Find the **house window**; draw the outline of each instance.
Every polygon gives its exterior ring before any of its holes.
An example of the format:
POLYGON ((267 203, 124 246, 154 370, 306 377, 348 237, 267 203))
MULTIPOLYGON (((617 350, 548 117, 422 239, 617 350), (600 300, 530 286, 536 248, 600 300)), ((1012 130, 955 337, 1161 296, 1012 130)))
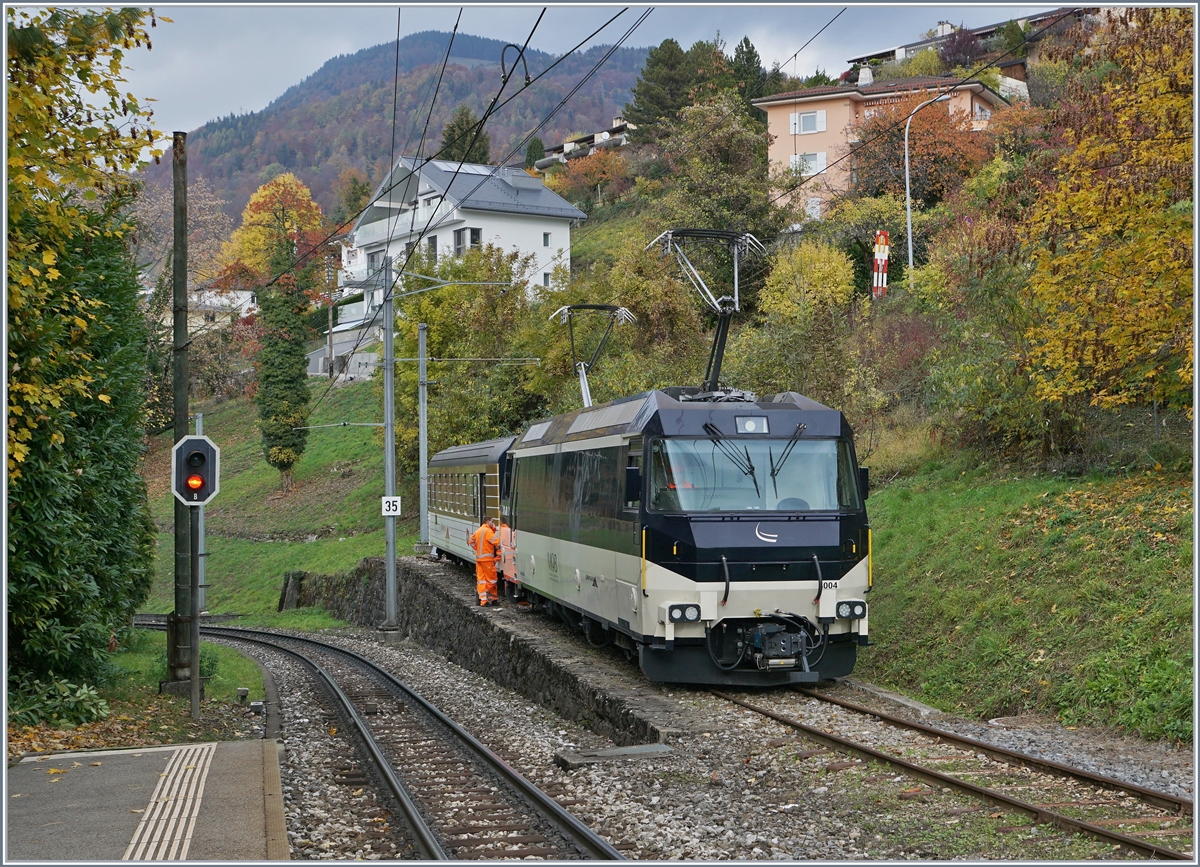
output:
POLYGON ((468 247, 481 247, 481 229, 475 228, 464 228, 455 230, 454 235, 455 256, 462 256, 468 247))
POLYGON ((810 134, 826 131, 826 110, 821 110, 802 113, 794 113, 790 114, 791 134, 810 134))
POLYGON ((817 197, 809 197, 806 202, 806 214, 810 219, 817 220, 821 219, 821 199, 817 197))
POLYGON ((551 232, 543 232, 543 247, 550 247, 551 237, 551 232))
POLYGON ((411 241, 405 243, 405 262, 412 258, 411 257, 415 248, 416 248, 417 244, 416 242, 411 241))
POLYGON ((371 271, 376 271, 382 266, 383 250, 368 253, 368 269, 371 271))
POLYGON ((974 120, 986 121, 990 120, 992 111, 980 103, 975 103, 974 108, 974 120))
POLYGON ((550 287, 551 276, 549 272, 543 272, 543 284, 546 289, 550 287))
POLYGON ((426 239, 428 255, 432 262, 436 263, 438 253, 437 240, 437 236, 430 236, 426 239))
POLYGON ((803 176, 810 176, 824 173, 826 169, 826 155, 823 151, 818 153, 796 154, 791 156, 790 165, 791 169, 798 172, 803 176))

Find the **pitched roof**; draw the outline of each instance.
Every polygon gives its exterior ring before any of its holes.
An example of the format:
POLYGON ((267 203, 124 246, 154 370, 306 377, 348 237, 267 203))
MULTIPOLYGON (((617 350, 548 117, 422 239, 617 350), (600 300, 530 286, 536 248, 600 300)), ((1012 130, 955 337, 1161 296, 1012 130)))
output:
POLYGON ((1008 104, 1006 100, 980 81, 972 80, 960 83, 954 78, 942 76, 922 76, 874 82, 868 85, 826 85, 777 94, 752 100, 752 104, 758 106, 830 96, 854 96, 860 99, 865 99, 898 93, 906 93, 918 91, 932 91, 941 89, 972 90, 979 93, 995 104, 1008 104))
MULTIPOLYGON (((1073 13, 1076 20, 1087 14, 1094 14, 1099 11, 1098 7, 1079 8, 1073 7, 1061 7, 1050 11, 1009 19, 997 23, 974 28, 965 29, 982 39, 991 37, 1011 20, 1024 21, 1029 29, 1044 27, 1046 23, 1059 17, 1073 13)), ((910 56, 916 52, 910 50, 937 46, 948 38, 949 34, 929 38, 925 38, 889 49, 885 49, 851 58, 848 62, 852 65, 866 63, 874 59, 891 59, 895 52, 902 49, 910 56)), ((1033 34, 1032 42, 1041 37, 1033 34)))
POLYGON ((409 157, 401 157, 375 192, 372 200, 377 203, 367 209, 355 224, 355 228, 392 216, 397 208, 412 206, 431 189, 442 196, 451 206, 462 209, 570 219, 586 219, 586 214, 546 187, 542 181, 517 168, 436 160, 425 161, 409 157), (414 174, 419 180, 414 184, 414 174))

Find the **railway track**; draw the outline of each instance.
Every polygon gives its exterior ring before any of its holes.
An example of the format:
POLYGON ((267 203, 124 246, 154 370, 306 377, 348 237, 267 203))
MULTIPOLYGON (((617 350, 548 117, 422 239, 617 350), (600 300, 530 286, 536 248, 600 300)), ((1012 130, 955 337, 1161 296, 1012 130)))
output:
POLYGON ((351 732, 358 747, 337 771, 339 784, 364 787, 380 784, 404 821, 402 847, 424 860, 522 859, 573 860, 624 860, 612 845, 577 819, 554 798, 534 786, 504 760, 389 673, 357 653, 315 640, 241 629, 204 626, 204 635, 267 648, 302 662, 321 685, 332 728, 338 721, 351 732))
MULTIPOLYGON (((795 691, 809 699, 833 704, 852 712, 881 720, 893 730, 904 730, 912 736, 899 742, 894 738, 857 741, 833 733, 815 724, 794 717, 805 709, 795 707, 796 693, 763 698, 777 707, 767 707, 715 689, 712 694, 797 730, 830 750, 846 753, 863 761, 885 763, 933 787, 915 787, 905 794, 911 798, 923 798, 941 789, 953 789, 1004 810, 1028 816, 1034 825, 1049 824, 1065 832, 1086 834, 1129 852, 1156 859, 1193 860, 1193 802, 1187 800, 968 738, 805 689, 795 691)), ((998 829, 1010 833, 1031 827, 1025 825, 998 829)))

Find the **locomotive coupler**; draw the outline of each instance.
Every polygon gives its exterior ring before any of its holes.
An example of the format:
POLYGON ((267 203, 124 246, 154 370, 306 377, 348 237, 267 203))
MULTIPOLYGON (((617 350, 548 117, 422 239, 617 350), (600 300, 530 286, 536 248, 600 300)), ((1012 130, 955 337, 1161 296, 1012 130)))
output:
POLYGON ((801 667, 803 671, 809 672, 808 657, 814 646, 807 630, 802 628, 798 631, 790 631, 787 625, 771 622, 758 624, 749 632, 749 642, 752 649, 751 656, 759 670, 801 667))

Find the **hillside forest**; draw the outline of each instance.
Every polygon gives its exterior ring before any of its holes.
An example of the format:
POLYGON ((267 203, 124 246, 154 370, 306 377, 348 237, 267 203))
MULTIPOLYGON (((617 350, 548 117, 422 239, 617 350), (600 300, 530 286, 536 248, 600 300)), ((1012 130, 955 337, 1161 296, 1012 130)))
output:
MULTIPOLYGON (((750 104, 757 96, 836 81, 819 70, 800 80, 763 68, 748 38, 729 50, 719 37, 685 50, 672 39, 642 54, 623 48, 573 101, 572 132, 603 128, 615 113, 638 119, 637 143, 572 161, 546 176, 546 183, 588 214, 572 232, 571 263, 555 269, 551 286, 534 285, 522 254, 489 246, 408 266, 444 281, 507 283, 508 287, 449 286, 397 302, 397 356, 415 356, 418 323, 427 323, 430 357, 537 360, 536 364, 449 362, 430 368, 430 450, 517 433, 531 422, 580 405, 570 336, 550 315, 565 303, 619 303, 635 317, 618 328, 589 376, 596 403, 654 388, 700 384, 716 321, 654 238, 674 226, 752 232, 767 250, 741 263, 741 311, 731 330, 722 380, 760 395, 796 390, 848 415, 863 464, 900 442, 934 442, 956 454, 985 456, 997 472, 1119 479, 1136 473, 1190 474, 1193 415, 1193 10, 1135 8, 1080 19, 1043 40, 1029 99, 996 112, 986 130, 967 134, 960 117, 923 109, 911 123, 914 269, 898 254, 907 244, 904 189, 894 178, 895 135, 916 105, 902 102, 866 120, 851 153, 859 182, 812 218, 804 207, 811 178, 770 166, 765 116, 750 104), (872 297, 869 257, 880 229, 890 231, 892 250, 888 292, 872 297)), ((140 442, 163 427, 169 367, 170 235, 163 227, 162 165, 133 173, 141 142, 151 137, 149 112, 119 94, 121 58, 146 42, 150 13, 9 12, 9 85, 29 98, 9 100, 10 151, 30 167, 10 177, 8 297, 10 315, 9 456, 9 694, 23 713, 79 720, 103 713, 90 689, 149 590, 153 543, 144 487, 134 471, 140 442), (89 113, 77 95, 80 77, 95 77, 115 93, 106 114, 89 113), (113 545, 113 514, 129 531, 113 545)), ((259 409, 263 459, 279 470, 279 496, 287 499, 291 468, 304 460, 304 437, 270 443, 270 419, 287 414, 290 430, 332 398, 332 381, 314 381, 296 397, 296 353, 319 346, 331 298, 337 234, 364 207, 383 172, 393 82, 369 62, 372 50, 332 62, 260 114, 213 123, 191 137, 193 289, 255 292, 259 312, 205 322, 189 346, 192 404, 250 397, 259 409), (353 144, 335 137, 351 127, 365 136, 353 144)), ((435 112, 436 141, 462 104, 482 119, 496 70, 449 65, 435 112)), ((396 378, 398 472, 409 495, 418 480, 416 370, 400 364, 396 378)), ((536 107, 485 120, 492 158, 497 161, 540 120, 536 107)), ((923 76, 984 67, 1004 46, 979 44, 919 60, 923 76)), ((432 64, 413 36, 412 66, 397 78, 402 100, 427 107, 432 64)), ((730 291, 733 263, 721 247, 697 247, 688 253, 716 295, 730 291)), ((1168 681, 1187 691, 1191 637, 1170 660, 1168 681)), ((576 321, 576 352, 588 357, 606 321, 576 321)), ((1168 616, 1164 633, 1177 636, 1190 629, 1191 611, 1168 616)), ((903 483, 903 466, 877 486, 903 483)), ((382 413, 382 379, 371 380, 382 413)))

